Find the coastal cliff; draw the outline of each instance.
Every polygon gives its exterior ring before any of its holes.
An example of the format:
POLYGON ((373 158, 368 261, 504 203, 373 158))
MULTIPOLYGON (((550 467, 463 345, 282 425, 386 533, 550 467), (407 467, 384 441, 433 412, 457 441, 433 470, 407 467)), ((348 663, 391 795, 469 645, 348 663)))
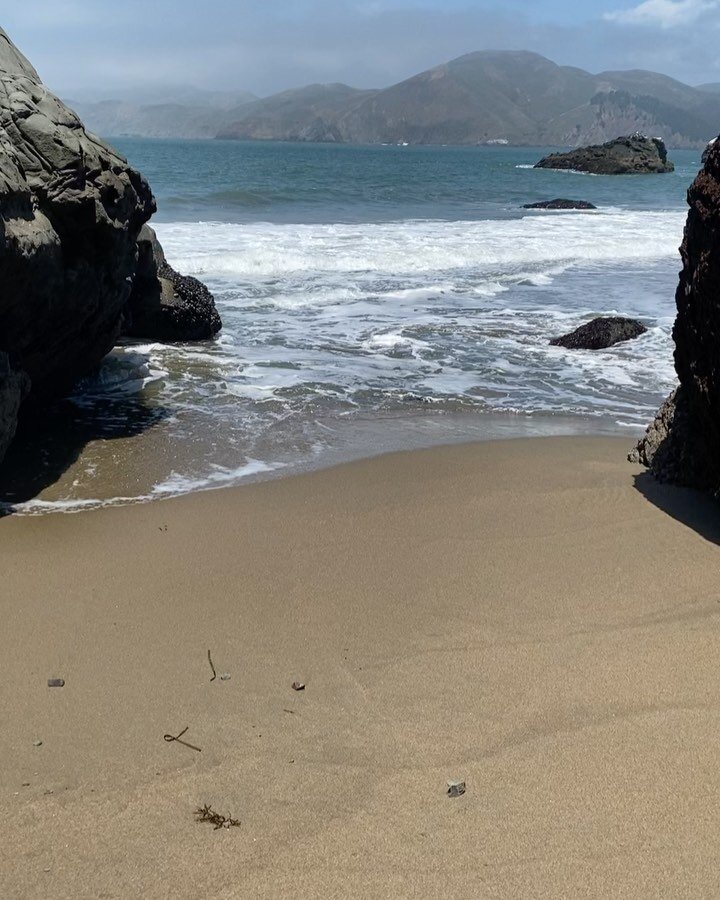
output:
POLYGON ((630 458, 647 466, 661 480, 707 489, 717 494, 720 490, 720 151, 720 141, 710 147, 704 166, 688 191, 689 210, 680 251, 683 265, 676 294, 677 315, 673 331, 675 346, 675 367, 681 384, 665 402, 630 458))
MULTIPOLYGON (((13 437, 21 403, 45 401, 66 394, 76 381, 97 366, 130 323, 129 302, 136 272, 139 231, 155 210, 155 202, 147 181, 107 144, 85 130, 78 117, 45 88, 35 70, 0 28, 0 284, 0 460, 13 437)), ((178 283, 175 292, 165 290, 166 303, 177 305, 188 286, 178 283)), ((210 296, 211 311, 215 318, 202 336, 214 333, 220 325, 210 296)), ((184 340, 194 335, 174 334, 184 340)))

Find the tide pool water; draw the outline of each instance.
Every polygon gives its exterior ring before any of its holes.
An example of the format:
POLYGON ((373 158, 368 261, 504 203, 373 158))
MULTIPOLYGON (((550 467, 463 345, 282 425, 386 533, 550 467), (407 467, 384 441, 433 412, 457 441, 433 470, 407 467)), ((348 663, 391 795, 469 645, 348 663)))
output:
POLYGON ((361 147, 249 143, 118 140, 113 142, 149 180, 159 201, 155 227, 171 265, 206 282, 214 293, 225 326, 217 341, 183 345, 129 342, 118 348, 63 407, 60 432, 74 437, 71 450, 54 434, 33 434, 54 473, 29 490, 20 474, 0 488, 2 499, 24 512, 72 509, 169 495, 314 467, 367 454, 457 440, 559 433, 626 433, 629 447, 674 384, 671 332, 687 188, 701 163, 697 152, 671 152, 677 172, 658 176, 599 177, 531 168, 549 148, 361 147), (577 352, 549 346, 548 340, 600 314, 638 316, 649 328, 643 337, 600 352, 577 352), (589 200, 600 208, 593 212, 527 211, 521 204, 555 197, 589 200))

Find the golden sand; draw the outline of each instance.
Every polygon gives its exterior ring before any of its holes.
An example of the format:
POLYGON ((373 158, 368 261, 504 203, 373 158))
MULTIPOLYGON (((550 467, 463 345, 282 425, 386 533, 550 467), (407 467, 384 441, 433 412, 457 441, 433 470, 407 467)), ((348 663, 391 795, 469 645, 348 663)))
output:
POLYGON ((493 442, 392 455, 293 478, 132 507, 0 521, 3 627, 0 633, 0 894, 10 898, 357 898, 720 897, 720 557, 720 522, 715 505, 691 492, 657 486, 624 459, 628 441, 598 437, 493 442), (242 824, 218 829, 194 816, 204 804, 242 824), (467 791, 455 799, 445 793, 448 779, 465 779, 467 791), (182 739, 202 750, 162 739, 189 726, 182 739), (48 688, 51 676, 66 679, 63 688, 48 688))

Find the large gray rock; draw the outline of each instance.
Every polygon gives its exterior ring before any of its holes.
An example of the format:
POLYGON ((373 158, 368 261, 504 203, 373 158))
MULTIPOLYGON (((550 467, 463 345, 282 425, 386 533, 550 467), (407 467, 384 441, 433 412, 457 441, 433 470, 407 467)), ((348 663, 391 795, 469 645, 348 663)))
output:
POLYGON ((596 174, 644 174, 674 172, 674 166, 667 158, 667 152, 664 142, 658 138, 650 138, 637 133, 629 136, 619 137, 604 144, 578 148, 569 152, 552 154, 537 162, 534 168, 545 168, 571 170, 596 174))
POLYGON ((0 455, 13 433, 20 402, 30 388, 30 399, 50 398, 66 392, 78 378, 94 368, 113 345, 121 331, 135 267, 137 234, 156 208, 147 182, 105 143, 85 131, 77 117, 43 86, 36 72, 0 28, 0 296, 0 455))
POLYGON ((144 225, 138 239, 138 260, 128 307, 129 316, 123 333, 131 336, 162 341, 194 341, 213 337, 221 329, 221 321, 216 309, 213 296, 204 284, 192 277, 180 275, 167 263, 161 246, 153 229, 148 225, 144 225))

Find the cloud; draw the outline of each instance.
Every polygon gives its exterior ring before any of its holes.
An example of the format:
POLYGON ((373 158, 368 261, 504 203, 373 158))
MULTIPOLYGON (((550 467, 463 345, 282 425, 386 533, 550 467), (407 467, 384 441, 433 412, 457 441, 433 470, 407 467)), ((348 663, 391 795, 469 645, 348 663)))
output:
POLYGON ((187 84, 221 90, 244 89, 261 96, 314 82, 343 82, 359 88, 384 87, 467 52, 484 49, 533 50, 561 63, 594 71, 639 68, 660 71, 690 83, 720 82, 720 55, 706 28, 687 29, 679 42, 676 29, 659 27, 663 21, 679 23, 704 15, 703 25, 717 25, 719 0, 655 0, 638 4, 640 0, 593 0, 593 4, 574 3, 578 15, 568 12, 568 0, 401 0, 203 0, 201 15, 196 0, 82 0, 35 0, 7 5, 1 24, 52 90, 74 100, 99 99, 187 84), (620 28, 617 20, 603 20, 602 12, 633 4, 624 15, 644 13, 620 28), (664 21, 657 18, 657 9, 666 11, 664 21), (650 21, 647 10, 656 11, 650 21))
POLYGON ((604 15, 605 20, 622 24, 657 26, 664 28, 669 28, 691 24, 697 20, 706 12, 717 9, 720 5, 720 0, 645 0, 639 5, 626 10, 611 12, 604 15))

